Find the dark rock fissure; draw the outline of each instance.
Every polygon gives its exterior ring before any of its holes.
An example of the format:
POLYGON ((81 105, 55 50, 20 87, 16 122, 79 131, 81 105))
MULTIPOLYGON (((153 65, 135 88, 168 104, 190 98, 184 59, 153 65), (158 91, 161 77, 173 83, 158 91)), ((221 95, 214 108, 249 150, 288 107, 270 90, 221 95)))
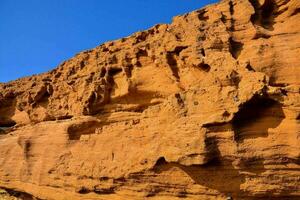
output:
POLYGON ((260 26, 268 30, 273 30, 274 20, 275 14, 277 7, 277 6, 274 0, 265 0, 264 4, 261 7, 260 5, 258 1, 259 0, 250 0, 250 2, 255 10, 255 12, 251 17, 251 19, 250 19, 253 24, 260 26))
POLYGON ((233 58, 237 59, 238 58, 240 54, 243 49, 244 44, 240 42, 236 41, 231 37, 229 39, 229 50, 233 58))
POLYGON ((176 79, 177 80, 179 80, 180 79, 178 65, 177 67, 177 62, 176 58, 175 58, 173 53, 168 52, 166 56, 167 62, 170 67, 171 70, 173 75, 176 79))

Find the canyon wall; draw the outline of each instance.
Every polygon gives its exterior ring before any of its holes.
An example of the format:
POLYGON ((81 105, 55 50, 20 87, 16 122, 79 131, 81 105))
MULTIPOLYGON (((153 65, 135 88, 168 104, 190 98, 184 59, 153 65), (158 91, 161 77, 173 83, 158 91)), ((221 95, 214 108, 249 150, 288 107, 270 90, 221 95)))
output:
POLYGON ((300 25, 300 0, 224 0, 218 3, 175 18, 171 24, 159 24, 147 30, 122 39, 105 43, 93 49, 79 53, 49 72, 0 84, 0 161, 0 188, 20 193, 32 199, 49 199, 56 200, 75 199, 225 199, 300 199, 300 25))

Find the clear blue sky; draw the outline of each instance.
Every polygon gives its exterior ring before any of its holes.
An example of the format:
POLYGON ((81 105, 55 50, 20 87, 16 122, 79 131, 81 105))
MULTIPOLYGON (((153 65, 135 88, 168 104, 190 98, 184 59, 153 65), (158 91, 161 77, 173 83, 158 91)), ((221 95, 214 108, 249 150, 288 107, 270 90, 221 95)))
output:
POLYGON ((97 46, 104 42, 127 36, 137 31, 146 29, 158 23, 170 23, 173 16, 185 13, 202 7, 207 4, 217 2, 217 0, 0 0, 0 82, 5 82, 16 79, 21 77, 48 71, 56 66, 63 61, 70 58, 80 51, 97 46))

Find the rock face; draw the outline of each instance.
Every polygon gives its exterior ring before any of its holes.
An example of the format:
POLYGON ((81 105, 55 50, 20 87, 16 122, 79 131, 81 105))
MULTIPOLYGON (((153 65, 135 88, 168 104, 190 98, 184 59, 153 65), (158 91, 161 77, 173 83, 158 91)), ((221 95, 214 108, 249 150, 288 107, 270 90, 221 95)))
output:
POLYGON ((300 0, 224 0, 219 3, 175 18, 171 24, 157 25, 150 29, 116 41, 109 42, 79 54, 47 73, 24 78, 0 85, 0 126, 4 127, 0 136, 0 187, 13 191, 17 191, 39 199, 181 199, 300 199, 300 41, 300 0))

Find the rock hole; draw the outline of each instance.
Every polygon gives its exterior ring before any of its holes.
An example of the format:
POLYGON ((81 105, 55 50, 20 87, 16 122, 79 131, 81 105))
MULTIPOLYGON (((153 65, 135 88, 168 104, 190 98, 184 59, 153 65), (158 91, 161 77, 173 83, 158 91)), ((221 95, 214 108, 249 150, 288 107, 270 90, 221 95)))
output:
POLYGON ((107 70, 106 72, 106 68, 102 67, 104 68, 101 68, 100 77, 103 77, 101 78, 105 77, 107 70))
POLYGON ((234 69, 230 74, 229 79, 230 77, 231 84, 234 86, 238 86, 241 80, 239 75, 234 69))
POLYGON ((204 48, 201 48, 200 51, 201 54, 204 58, 206 56, 204 48))
POLYGON ((179 93, 176 93, 175 96, 176 99, 178 104, 180 105, 184 105, 184 102, 179 93))
POLYGON ((234 13, 234 6, 232 0, 229 1, 229 6, 230 14, 233 15, 234 13))
POLYGON ((208 72, 209 72, 211 68, 210 65, 206 64, 207 63, 202 63, 199 65, 197 66, 203 70, 203 71, 208 72))
POLYGON ((71 140, 79 140, 82 134, 83 135, 87 135, 94 134, 96 129, 98 126, 98 122, 96 121, 90 121, 86 122, 82 122, 77 124, 73 124, 68 127, 67 130, 68 136, 70 141, 71 140))
POLYGON ((223 111, 225 112, 221 115, 225 118, 228 118, 230 115, 231 114, 227 111, 223 111))
POLYGON ((148 55, 148 54, 147 50, 141 49, 139 49, 136 55, 138 57, 147 57, 148 55))
POLYGON ((176 46, 173 52, 172 50, 172 53, 175 53, 178 57, 180 53, 180 52, 188 47, 186 46, 176 46))
POLYGON ((205 21, 209 19, 210 18, 206 15, 207 11, 205 10, 201 10, 197 13, 200 13, 198 15, 198 19, 202 21, 205 21))
POLYGON ((46 107, 47 102, 48 104, 48 99, 51 95, 50 92, 46 91, 43 95, 42 94, 40 100, 39 98, 37 102, 44 103, 46 107))
POLYGON ((109 177, 105 176, 101 177, 98 179, 101 181, 108 181, 109 179, 109 177))
MULTIPOLYGON (((198 41, 205 41, 206 40, 206 36, 207 35, 203 34, 198 37, 198 41)), ((200 28, 199 30, 201 31, 200 28)))
POLYGON ((254 8, 254 15, 253 13, 251 17, 250 20, 253 24, 257 24, 257 22, 260 18, 259 8, 260 6, 258 0, 250 0, 249 2, 251 3, 253 8, 254 8))
POLYGON ((168 66, 169 65, 173 75, 176 79, 177 80, 179 80, 180 79, 178 66, 177 65, 177 61, 175 57, 174 58, 174 53, 168 52, 166 56, 167 62, 168 66))
POLYGON ((205 148, 207 152, 206 159, 207 159, 207 163, 205 165, 206 167, 211 166, 217 166, 221 164, 220 157, 221 159, 221 154, 218 145, 218 141, 216 137, 205 137, 205 141, 204 139, 205 144, 205 148))
POLYGON ((252 67, 250 63, 247 63, 246 68, 247 70, 255 72, 254 68, 252 67))
POLYGON ((90 193, 90 190, 84 187, 81 187, 78 191, 79 194, 86 194, 90 193))
POLYGON ((241 52, 243 48, 243 43, 235 41, 231 36, 229 39, 229 50, 233 58, 237 59, 241 52))
POLYGON ((86 104, 87 103, 89 105, 93 104, 94 103, 96 99, 96 95, 95 92, 92 92, 87 100, 86 104))
POLYGON ((222 13, 221 14, 221 21, 225 24, 227 20, 226 16, 222 13))
POLYGON ((107 63, 110 64, 117 64, 118 63, 118 59, 117 59, 116 55, 114 55, 112 56, 107 59, 107 63))
POLYGON ((235 115, 232 122, 235 135, 235 140, 240 141, 246 139, 251 139, 259 137, 268 137, 268 128, 276 128, 281 122, 285 117, 282 107, 280 103, 272 99, 264 97, 257 96, 253 97, 250 101, 246 102, 241 108, 235 115))
POLYGON ((270 19, 271 19, 273 14, 275 10, 275 5, 276 5, 274 1, 275 0, 265 0, 265 1, 261 8, 262 12, 262 20, 264 21, 262 21, 264 25, 268 25, 270 23, 270 19))
POLYGON ((114 76, 119 73, 122 72, 122 68, 110 68, 108 72, 108 75, 112 77, 113 76, 114 76))
POLYGON ((80 61, 79 65, 80 67, 81 70, 85 65, 85 62, 84 61, 80 61))
POLYGON ((181 34, 175 34, 175 36, 177 41, 181 41, 182 39, 182 38, 181 34))
POLYGON ((167 162, 164 157, 161 157, 156 161, 155 166, 159 166, 167 164, 167 162))
POLYGON ((230 31, 234 31, 235 29, 235 20, 233 16, 234 14, 234 5, 232 1, 233 0, 230 0, 229 3, 229 10, 231 15, 230 20, 230 25, 229 29, 230 31))
POLYGON ((103 45, 102 52, 108 52, 109 50, 109 48, 108 48, 104 46, 103 45))
POLYGON ((187 196, 187 192, 185 191, 181 191, 177 193, 176 196, 180 198, 186 198, 187 196))
POLYGON ((132 74, 132 72, 133 68, 134 68, 132 64, 129 64, 123 68, 126 76, 129 78, 131 78, 132 74))
POLYGON ((57 78, 58 78, 63 74, 60 72, 56 72, 58 73, 55 73, 54 77, 57 78))
POLYGON ((260 5, 258 1, 259 0, 250 0, 250 2, 255 10, 255 12, 251 17, 251 19, 250 19, 252 23, 262 27, 269 30, 273 30, 274 20, 275 15, 274 14, 277 8, 277 6, 274 0, 265 0, 264 4, 261 7, 260 5))
POLYGON ((140 32, 136 33, 136 39, 137 43, 140 42, 145 41, 148 35, 146 32, 147 31, 142 31, 144 32, 140 32))

